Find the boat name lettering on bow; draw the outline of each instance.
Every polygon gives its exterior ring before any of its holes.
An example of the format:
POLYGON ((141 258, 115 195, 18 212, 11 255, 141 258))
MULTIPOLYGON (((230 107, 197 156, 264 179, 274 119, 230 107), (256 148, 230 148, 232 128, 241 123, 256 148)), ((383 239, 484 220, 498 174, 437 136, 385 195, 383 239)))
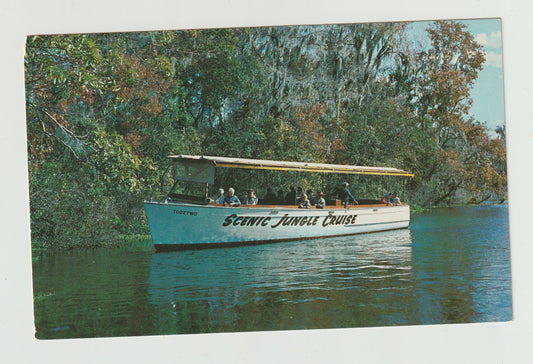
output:
MULTIPOLYGON (((322 217, 320 216, 289 216, 289 214, 285 214, 280 219, 270 226, 272 228, 276 228, 280 226, 314 226, 318 224, 320 218, 324 218, 321 225, 324 227, 331 225, 347 225, 354 224, 358 215, 330 215, 322 217)), ((240 216, 236 214, 232 214, 227 216, 222 224, 224 227, 232 225, 235 226, 260 226, 264 227, 269 225, 272 218, 267 216, 240 216)))
POLYGON ((183 215, 193 216, 197 216, 198 213, 196 211, 192 211, 178 210, 175 209, 173 210, 174 214, 183 215))
POLYGON ((296 226, 301 225, 299 226, 309 225, 307 226, 315 225, 317 224, 319 217, 320 216, 294 216, 288 217, 288 214, 285 214, 280 220, 277 224, 270 226, 273 228, 275 228, 281 225, 284 226, 296 226))
POLYGON ((272 217, 256 216, 240 216, 233 214, 227 217, 222 225, 227 226, 231 224, 235 226, 267 226, 272 217))
POLYGON ((327 215, 322 223, 323 226, 334 225, 349 225, 355 223, 356 220, 358 215, 341 215, 343 216, 327 215))

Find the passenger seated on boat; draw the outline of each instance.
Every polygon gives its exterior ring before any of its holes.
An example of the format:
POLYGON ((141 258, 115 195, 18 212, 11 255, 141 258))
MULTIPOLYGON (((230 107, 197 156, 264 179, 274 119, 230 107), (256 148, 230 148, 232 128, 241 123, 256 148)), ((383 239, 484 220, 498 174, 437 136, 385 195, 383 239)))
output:
POLYGON ((299 208, 311 208, 311 205, 309 200, 306 194, 302 194, 300 197, 301 197, 301 201, 298 205, 299 208))
POLYGON ((306 192, 307 195, 309 199, 311 206, 315 206, 317 198, 317 196, 313 193, 312 189, 308 189, 306 192))
POLYGON ((325 208, 326 203, 324 198, 324 194, 321 192, 319 192, 318 197, 318 198, 315 205, 317 209, 318 208, 325 208))
POLYGON ((217 193, 217 194, 212 197, 212 200, 217 204, 223 204, 224 202, 225 197, 224 194, 224 189, 220 188, 217 193))
POLYGON ((235 194, 235 193, 234 189, 230 187, 228 190, 228 195, 226 199, 225 197, 224 204, 224 205, 233 206, 240 206, 241 204, 240 200, 239 199, 235 194))
POLYGON ((276 203, 276 194, 275 196, 270 187, 269 187, 268 186, 266 195, 262 199, 262 204, 271 205, 277 204, 276 203))
POLYGON ((251 190, 248 190, 248 193, 244 200, 244 204, 249 205, 255 205, 258 203, 258 199, 255 195, 255 193, 253 189, 249 189, 251 190))
POLYGON ((390 193, 388 191, 382 198, 382 203, 390 205, 391 203, 390 193))
POLYGON ((297 190, 295 202, 296 205, 300 205, 303 201, 304 200, 303 196, 305 195, 303 192, 303 191, 302 187, 298 187, 297 190))
POLYGON ((292 205, 295 203, 296 197, 296 191, 294 186, 290 186, 290 190, 285 197, 284 202, 284 204, 288 205, 292 205))
POLYGON ((283 205, 285 202, 285 198, 283 194, 283 190, 279 189, 281 190, 278 190, 275 204, 283 205))
POLYGON ((400 206, 401 204, 401 202, 397 192, 395 191, 392 195, 392 199, 391 204, 394 206, 400 206))
POLYGON ((346 206, 350 204, 350 202, 353 202, 353 204, 358 204, 357 200, 355 198, 348 189, 349 183, 345 182, 342 183, 343 189, 343 194, 342 199, 344 207, 348 207, 346 206))

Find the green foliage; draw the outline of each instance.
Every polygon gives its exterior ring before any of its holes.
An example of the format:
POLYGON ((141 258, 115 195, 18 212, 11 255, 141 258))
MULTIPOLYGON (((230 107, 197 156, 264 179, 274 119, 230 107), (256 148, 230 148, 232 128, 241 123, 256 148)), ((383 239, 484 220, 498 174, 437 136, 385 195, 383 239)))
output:
MULTIPOLYGON (((161 176, 167 167, 167 156, 181 153, 232 156, 280 160, 391 166, 414 171, 416 176, 405 183, 404 198, 418 206, 506 199, 505 128, 497 129, 498 137, 491 138, 486 126, 470 118, 470 90, 484 62, 483 50, 459 22, 435 22, 428 30, 431 47, 415 52, 405 38, 406 23, 305 26, 76 35, 35 36, 27 38, 25 70, 32 235, 36 246, 49 247, 93 246, 137 234, 148 234, 141 200, 162 194, 161 187, 168 188, 161 176)), ((261 198, 267 186, 287 191, 290 185, 333 191, 341 177, 290 173, 220 170, 215 186, 235 187, 239 195, 252 186, 261 198)), ((353 177, 354 191, 362 197, 378 198, 383 190, 398 189, 399 182, 353 177)))
POLYGON ((31 175, 30 188, 32 235, 33 241, 40 241, 43 247, 53 247, 88 246, 100 244, 106 239, 111 238, 113 227, 107 215, 113 208, 111 199, 102 195, 103 186, 82 173, 71 173, 67 171, 58 163, 51 163, 45 162, 35 175, 31 175))
POLYGON ((112 188, 133 192, 137 191, 140 186, 136 175, 140 168, 141 162, 139 158, 133 154, 131 146, 125 142, 123 137, 115 133, 111 135, 104 130, 100 130, 95 132, 95 145, 97 150, 93 159, 93 164, 97 171, 98 175, 101 175, 104 182, 112 188))

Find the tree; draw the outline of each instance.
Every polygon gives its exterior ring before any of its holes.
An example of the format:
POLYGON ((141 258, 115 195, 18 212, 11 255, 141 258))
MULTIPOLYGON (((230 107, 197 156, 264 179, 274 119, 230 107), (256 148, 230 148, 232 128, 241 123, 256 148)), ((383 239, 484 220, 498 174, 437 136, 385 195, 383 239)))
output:
MULTIPOLYGON (((468 137, 468 128, 472 123, 468 115, 472 102, 470 91, 485 60, 482 48, 474 39, 463 24, 451 21, 436 21, 427 30, 432 45, 429 50, 421 52, 418 56, 419 66, 417 84, 412 95, 420 125, 429 138, 436 143, 434 152, 425 167, 426 191, 431 191, 423 204, 438 204, 452 197, 468 181, 464 177, 464 162, 471 159, 463 151, 470 149, 473 139, 468 137)), ((487 133, 478 128, 478 132, 487 133)))
POLYGON ((29 37, 26 44, 25 67, 25 75, 27 114, 27 123, 30 172, 36 170, 44 161, 47 155, 53 152, 55 143, 59 143, 79 160, 87 150, 85 137, 74 130, 73 121, 67 117, 67 112, 70 105, 77 104, 89 105, 93 103, 95 94, 101 90, 102 82, 95 74, 96 68, 100 65, 102 60, 95 43, 91 37, 84 35, 71 35, 67 36, 37 36, 29 37))
MULTIPOLYGON (((460 191, 474 203, 493 198, 504 199, 506 191, 504 129, 498 129, 499 139, 490 139, 486 127, 469 116, 471 102, 470 90, 484 61, 482 49, 459 22, 436 22, 427 30, 432 46, 421 51, 414 51, 405 40, 406 23, 334 25, 71 35, 34 36, 28 38, 25 61, 32 234, 50 244, 80 241, 102 241, 121 234, 148 231, 142 210, 142 199, 158 194, 163 180, 158 176, 167 168, 167 156, 171 154, 209 154, 268 159, 391 166, 414 171, 416 177, 408 182, 409 196, 414 203, 428 205, 450 203, 460 191), (75 225, 91 218, 90 228, 69 232, 58 224, 75 225)), ((241 191, 253 186, 257 189, 269 182, 282 189, 298 182, 315 189, 338 183, 332 176, 312 177, 297 175, 247 173, 243 176, 227 170, 217 177, 217 184, 236 187, 241 191)), ((371 187, 362 192, 376 193, 377 186, 364 182, 371 187)))

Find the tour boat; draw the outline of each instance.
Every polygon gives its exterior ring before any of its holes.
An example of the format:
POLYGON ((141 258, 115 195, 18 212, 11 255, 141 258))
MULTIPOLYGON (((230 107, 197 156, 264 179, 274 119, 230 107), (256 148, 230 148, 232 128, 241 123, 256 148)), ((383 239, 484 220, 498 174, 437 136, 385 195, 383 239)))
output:
POLYGON ((410 218, 410 209, 408 204, 402 203, 396 206, 375 201, 359 201, 359 204, 345 205, 339 200, 332 200, 323 208, 300 208, 295 205, 242 205, 235 207, 217 204, 208 197, 209 186, 214 184, 215 168, 234 168, 322 173, 359 174, 413 177, 413 173, 394 168, 373 167, 236 158, 207 156, 178 155, 169 157, 171 162, 174 187, 180 182, 202 184, 205 193, 200 197, 184 193, 180 194, 172 193, 162 201, 145 201, 144 205, 154 247, 158 251, 197 249, 259 244, 281 241, 300 240, 349 235, 408 228, 410 218))

